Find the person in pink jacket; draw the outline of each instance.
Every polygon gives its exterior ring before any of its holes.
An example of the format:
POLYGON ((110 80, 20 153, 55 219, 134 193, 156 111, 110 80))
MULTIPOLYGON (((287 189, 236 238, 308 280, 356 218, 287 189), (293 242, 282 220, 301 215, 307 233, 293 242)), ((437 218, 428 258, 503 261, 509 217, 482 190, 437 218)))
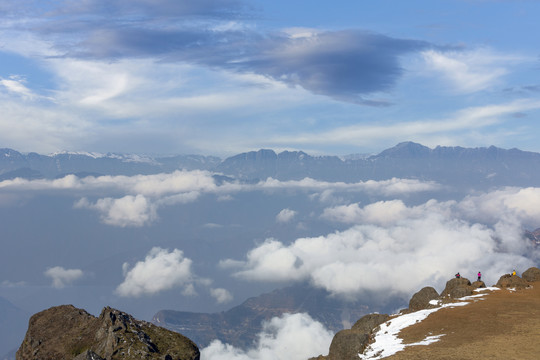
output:
POLYGON ((479 271, 477 275, 478 277, 478 281, 481 281, 481 272, 479 271))

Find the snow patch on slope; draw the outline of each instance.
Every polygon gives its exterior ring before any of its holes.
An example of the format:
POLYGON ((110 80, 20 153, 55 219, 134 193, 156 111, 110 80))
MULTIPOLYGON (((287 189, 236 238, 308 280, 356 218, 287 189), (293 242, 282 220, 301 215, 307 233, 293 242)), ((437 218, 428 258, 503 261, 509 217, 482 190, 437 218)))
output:
MULTIPOLYGON (((429 336, 423 340, 415 343, 407 344, 403 344, 403 340, 397 337, 401 330, 424 320, 431 314, 443 308, 451 308, 460 306, 464 306, 470 303, 466 300, 476 300, 488 294, 488 292, 456 299, 460 302, 444 304, 437 308, 421 310, 411 313, 400 315, 382 324, 377 332, 374 336, 374 342, 367 347, 363 354, 359 354, 360 360, 373 360, 382 359, 403 350, 409 346, 428 345, 438 341, 444 334, 429 336)), ((491 288, 487 289, 482 289, 492 291, 499 288, 491 288)))

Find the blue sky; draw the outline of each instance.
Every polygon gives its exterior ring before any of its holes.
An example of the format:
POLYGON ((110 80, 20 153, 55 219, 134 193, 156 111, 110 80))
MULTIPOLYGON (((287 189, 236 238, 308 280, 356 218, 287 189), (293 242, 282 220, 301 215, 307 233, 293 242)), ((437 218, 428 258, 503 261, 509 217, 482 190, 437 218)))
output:
POLYGON ((314 154, 374 153, 402 141, 416 141, 431 147, 442 145, 475 147, 492 145, 540 152, 537 138, 540 101, 538 1, 471 0, 381 1, 355 0, 322 1, 160 0, 124 0, 44 1, 0 1, 0 146, 27 152, 49 153, 62 150, 159 154, 196 153, 224 156, 261 148, 301 150, 314 154))

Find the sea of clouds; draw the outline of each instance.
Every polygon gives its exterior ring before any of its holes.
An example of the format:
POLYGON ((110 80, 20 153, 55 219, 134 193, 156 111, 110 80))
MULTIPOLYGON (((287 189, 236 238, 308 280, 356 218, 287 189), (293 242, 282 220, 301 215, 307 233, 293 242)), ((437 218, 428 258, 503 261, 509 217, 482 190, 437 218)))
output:
MULTIPOLYGON (((217 267, 239 281, 280 283, 307 282, 336 296, 353 299, 362 296, 400 296, 405 298, 426 285, 434 286, 440 291, 451 274, 457 272, 470 277, 482 270, 486 283, 495 283, 499 276, 515 268, 524 270, 540 261, 540 250, 522 235, 524 228, 537 227, 540 216, 540 188, 505 187, 460 195, 450 200, 431 199, 415 204, 407 203, 408 196, 419 193, 442 193, 446 190, 437 183, 400 179, 351 183, 331 183, 307 178, 296 181, 280 181, 272 178, 253 184, 234 182, 218 183, 209 171, 177 171, 168 174, 125 176, 78 177, 73 175, 53 180, 7 180, 0 182, 0 199, 27 196, 33 192, 55 192, 72 194, 74 211, 98 212, 102 222, 115 227, 142 227, 159 222, 160 214, 170 206, 195 202, 202 194, 214 194, 218 200, 227 201, 240 193, 293 191, 305 194, 306 198, 323 204, 322 211, 314 216, 323 221, 336 225, 336 230, 316 236, 298 238, 288 242, 271 237, 257 243, 245 253, 233 258, 222 258, 217 267), (365 193, 378 200, 367 203, 349 202, 347 194, 365 193)), ((153 247, 142 260, 122 265, 124 281, 116 287, 115 294, 122 297, 137 297, 150 296, 176 288, 186 295, 196 294, 196 289, 203 289, 219 303, 230 302, 234 295, 226 289, 213 286, 213 280, 198 276, 192 265, 198 260, 186 257, 182 250, 153 247)), ((265 323, 263 331, 251 349, 239 349, 216 340, 202 351, 206 359, 303 359, 327 352, 333 334, 306 314, 287 314, 265 323)), ((57 265, 46 270, 44 274, 52 280, 52 286, 58 288, 72 285, 84 276, 82 269, 66 269, 57 265)), ((288 206, 275 215, 275 223, 293 223, 300 214, 297 209, 288 206)))

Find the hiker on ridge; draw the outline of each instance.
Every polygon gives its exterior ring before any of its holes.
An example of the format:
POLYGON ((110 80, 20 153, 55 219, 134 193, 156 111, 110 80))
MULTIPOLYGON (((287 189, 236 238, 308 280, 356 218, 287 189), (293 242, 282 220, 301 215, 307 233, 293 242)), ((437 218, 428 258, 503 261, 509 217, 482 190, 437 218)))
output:
POLYGON ((460 278, 461 277, 459 272, 455 274, 456 279, 457 278, 460 278))
POLYGON ((479 271, 477 275, 478 276, 478 280, 476 281, 481 281, 481 272, 479 271))
POLYGON ((513 269, 512 276, 515 276, 516 275, 516 271, 514 270, 513 269))

